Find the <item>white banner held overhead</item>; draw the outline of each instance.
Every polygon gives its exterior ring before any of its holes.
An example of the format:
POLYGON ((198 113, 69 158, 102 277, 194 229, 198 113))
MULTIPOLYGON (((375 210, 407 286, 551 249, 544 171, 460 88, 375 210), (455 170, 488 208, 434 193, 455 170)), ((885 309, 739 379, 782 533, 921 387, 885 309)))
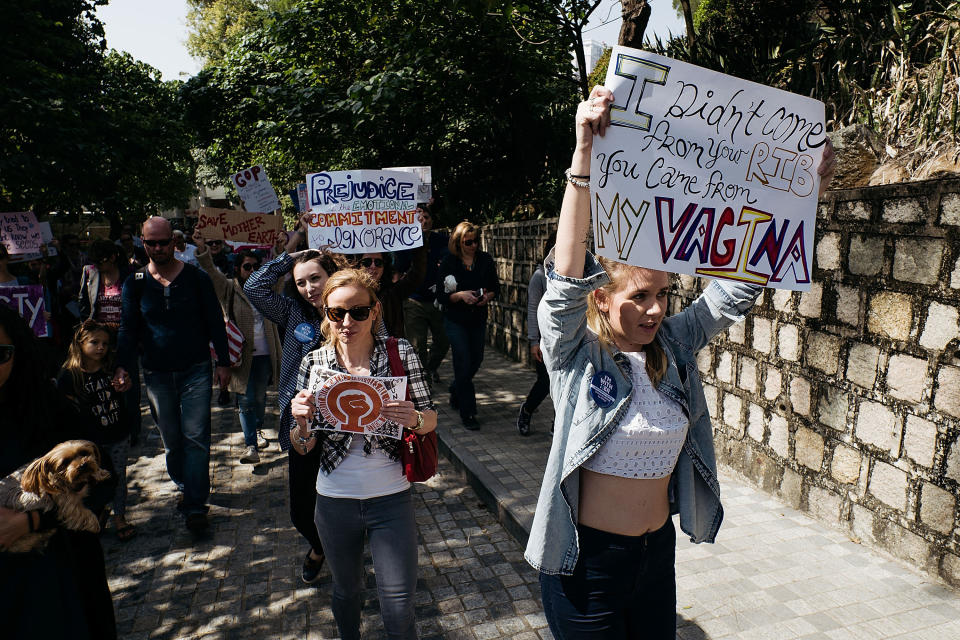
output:
POLYGON ((246 211, 253 213, 270 213, 279 209, 280 205, 277 195, 263 167, 258 165, 238 172, 231 176, 232 182, 244 204, 246 211))
POLYGON ((423 246, 422 229, 416 215, 417 194, 420 183, 415 174, 397 171, 353 170, 312 173, 306 176, 310 215, 308 223, 308 243, 311 248, 327 247, 339 253, 356 254, 403 250, 423 246))
POLYGON ((634 265, 673 272, 744 281, 783 289, 806 290, 810 288, 819 177, 816 173, 825 141, 824 106, 821 102, 639 50, 615 46, 604 85, 614 93, 610 125, 604 137, 594 139, 590 172, 595 243, 599 255, 634 265))
POLYGON ((409 166, 407 167, 389 167, 382 169, 385 171, 402 171, 416 174, 420 182, 417 195, 417 203, 428 203, 432 197, 432 168, 429 166, 409 166))

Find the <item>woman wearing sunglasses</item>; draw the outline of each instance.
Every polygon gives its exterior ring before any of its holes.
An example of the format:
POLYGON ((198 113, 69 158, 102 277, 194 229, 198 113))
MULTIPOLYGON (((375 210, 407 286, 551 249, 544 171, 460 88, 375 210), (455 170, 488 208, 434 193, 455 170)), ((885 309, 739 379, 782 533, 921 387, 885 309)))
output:
MULTIPOLYGON (((401 439, 323 430, 309 382, 313 371, 318 367, 360 376, 391 377, 386 335, 379 334, 376 329, 382 310, 376 294, 377 283, 363 270, 347 269, 332 275, 323 291, 324 319, 321 326, 324 344, 304 358, 298 377, 299 392, 290 405, 299 428, 293 433, 297 453, 320 452, 321 465, 316 480, 316 523, 328 560, 334 584, 332 608, 341 637, 347 640, 359 639, 361 600, 365 579, 363 564, 364 537, 368 536, 375 571, 382 618, 389 639, 416 639, 413 598, 417 579, 417 543, 415 518, 410 486, 400 464, 401 439)), ((397 346, 407 377, 408 399, 383 402, 381 416, 417 433, 428 433, 436 428, 437 417, 419 358, 407 340, 399 339, 397 346)))
POLYGON ((364 269, 378 285, 378 297, 381 303, 383 321, 388 335, 396 337, 405 337, 405 321, 403 307, 404 302, 410 294, 416 291, 424 281, 427 265, 428 239, 424 238, 424 245, 412 250, 410 268, 396 279, 391 256, 386 253, 366 253, 354 258, 351 262, 355 268, 364 269))
POLYGON ((473 377, 479 369, 484 355, 488 303, 498 295, 500 285, 494 261, 490 254, 479 249, 480 228, 464 220, 454 230, 449 241, 450 254, 440 263, 437 299, 445 308, 444 326, 451 346, 454 371, 454 381, 449 390, 451 407, 459 410, 463 426, 471 431, 479 429, 473 377))
POLYGON ((278 379, 281 348, 280 338, 276 324, 259 312, 251 303, 244 292, 244 284, 253 272, 259 268, 260 260, 253 252, 246 250, 239 252, 236 263, 235 278, 227 279, 216 266, 200 230, 195 230, 193 238, 197 246, 195 256, 200 266, 211 278, 225 317, 234 321, 244 338, 240 362, 234 366, 228 389, 236 394, 237 408, 244 439, 245 450, 238 460, 244 464, 256 464, 260 462, 258 450, 258 435, 263 426, 266 406, 266 392, 270 377, 278 379))
POLYGON ((300 456, 291 449, 290 432, 297 427, 290 413, 290 401, 297 392, 296 379, 300 365, 305 355, 319 346, 321 341, 321 295, 328 278, 347 263, 341 256, 315 250, 295 251, 297 245, 304 237, 303 231, 293 231, 285 251, 246 278, 243 291, 255 308, 283 332, 282 350, 277 381, 278 403, 281 413, 277 429, 281 450, 288 452, 291 521, 310 546, 305 555, 301 570, 301 580, 310 585, 318 580, 324 559, 323 548, 314 523, 314 510, 316 499, 315 484, 320 462, 319 451, 300 456), (290 287, 286 294, 278 292, 278 285, 292 272, 290 287))

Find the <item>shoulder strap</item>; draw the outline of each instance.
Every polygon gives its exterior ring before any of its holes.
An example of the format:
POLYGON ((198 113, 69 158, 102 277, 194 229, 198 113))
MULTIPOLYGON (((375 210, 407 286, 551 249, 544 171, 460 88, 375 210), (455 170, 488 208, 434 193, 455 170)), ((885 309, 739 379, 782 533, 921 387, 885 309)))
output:
POLYGON ((391 336, 386 339, 386 344, 391 373, 394 377, 406 376, 407 374, 401 360, 397 338, 391 336))

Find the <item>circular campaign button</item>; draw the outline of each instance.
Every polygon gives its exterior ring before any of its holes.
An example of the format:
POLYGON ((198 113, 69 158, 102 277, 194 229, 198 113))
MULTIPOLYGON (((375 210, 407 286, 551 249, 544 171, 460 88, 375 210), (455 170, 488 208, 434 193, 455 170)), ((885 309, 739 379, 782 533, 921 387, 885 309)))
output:
POLYGON ((316 334, 316 329, 311 323, 303 322, 297 325, 294 330, 294 335, 295 339, 304 344, 312 342, 316 334))
POLYGON ((605 408, 610 407, 615 402, 617 391, 617 386, 613 377, 609 372, 601 370, 592 377, 589 394, 599 406, 605 408))

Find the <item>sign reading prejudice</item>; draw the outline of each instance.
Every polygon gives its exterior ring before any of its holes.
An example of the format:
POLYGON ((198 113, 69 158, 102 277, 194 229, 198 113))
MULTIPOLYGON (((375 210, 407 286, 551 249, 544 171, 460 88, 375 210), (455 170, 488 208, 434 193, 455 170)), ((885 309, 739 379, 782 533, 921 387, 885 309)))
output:
POLYGON ((594 138, 590 174, 596 253, 629 264, 673 272, 743 281, 781 289, 804 290, 810 289, 819 180, 816 170, 825 144, 824 103, 715 72, 643 51, 615 46, 604 85, 615 94, 606 136, 594 138))
POLYGON ((247 245, 268 246, 274 242, 276 235, 282 228, 282 220, 280 216, 266 213, 254 213, 225 209, 201 207, 198 212, 198 218, 195 228, 201 231, 205 239, 219 239, 231 241, 247 245))
POLYGON ((415 214, 420 182, 415 173, 397 171, 355 170, 313 173, 307 176, 308 205, 311 215, 308 220, 308 243, 311 248, 327 247, 338 253, 357 254, 405 250, 421 246, 423 242, 422 228, 415 214))

